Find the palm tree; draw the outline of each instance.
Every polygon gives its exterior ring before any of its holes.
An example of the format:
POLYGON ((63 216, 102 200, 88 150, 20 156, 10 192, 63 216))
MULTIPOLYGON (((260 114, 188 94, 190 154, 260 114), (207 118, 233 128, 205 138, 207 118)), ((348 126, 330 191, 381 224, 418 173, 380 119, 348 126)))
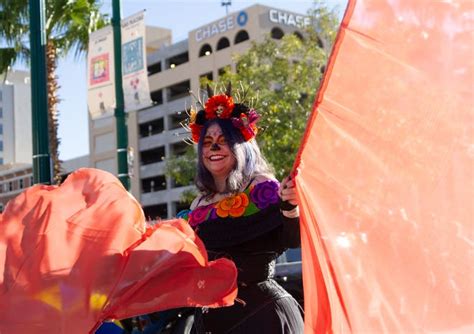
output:
MULTIPOLYGON (((56 74, 57 60, 73 51, 76 59, 84 55, 88 45, 89 34, 107 24, 108 20, 106 16, 99 14, 100 5, 98 0, 45 0, 46 13, 45 18, 47 65, 48 113, 50 152, 53 165, 53 182, 60 184, 61 163, 58 148, 60 142, 57 135, 58 121, 58 113, 57 106, 59 101, 58 94, 59 87, 56 74)), ((4 73, 17 62, 28 62, 30 57, 29 42, 29 21, 28 0, 0 0, 0 73, 4 73)))

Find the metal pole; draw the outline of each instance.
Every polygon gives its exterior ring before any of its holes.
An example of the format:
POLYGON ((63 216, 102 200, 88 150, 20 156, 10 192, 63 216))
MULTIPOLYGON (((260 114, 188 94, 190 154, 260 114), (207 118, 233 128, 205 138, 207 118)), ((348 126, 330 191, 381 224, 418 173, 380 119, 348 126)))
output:
POLYGON ((115 73, 115 84, 116 106, 115 110, 117 141, 117 152, 118 174, 119 179, 128 191, 130 188, 130 180, 128 170, 127 156, 128 140, 128 135, 126 121, 127 114, 125 114, 122 78, 122 65, 121 26, 121 17, 120 0, 112 0, 113 12, 112 23, 114 35, 114 51, 115 73))
POLYGON ((33 179, 35 183, 51 184, 51 162, 49 150, 48 121, 47 81, 46 60, 46 44, 45 25, 44 10, 45 12, 44 0, 29 0, 30 28, 31 69, 31 93, 32 115, 33 159, 33 179))

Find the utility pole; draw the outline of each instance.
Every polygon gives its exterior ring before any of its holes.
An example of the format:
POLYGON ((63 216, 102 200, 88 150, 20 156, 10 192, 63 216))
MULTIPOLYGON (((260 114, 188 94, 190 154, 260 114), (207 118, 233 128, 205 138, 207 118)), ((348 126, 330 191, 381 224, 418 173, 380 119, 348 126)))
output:
POLYGON ((122 53, 121 30, 121 15, 120 0, 113 0, 112 4, 113 8, 112 22, 114 37, 114 52, 115 74, 115 86, 116 106, 115 110, 116 126, 118 177, 125 189, 130 190, 130 179, 128 171, 128 163, 127 159, 128 149, 128 134, 126 122, 126 118, 123 92, 122 75, 122 53))
POLYGON ((29 0, 31 65, 31 96, 32 112, 33 162, 33 183, 51 184, 51 162, 49 150, 48 123, 47 77, 46 64, 46 45, 45 22, 45 4, 44 0, 29 0))

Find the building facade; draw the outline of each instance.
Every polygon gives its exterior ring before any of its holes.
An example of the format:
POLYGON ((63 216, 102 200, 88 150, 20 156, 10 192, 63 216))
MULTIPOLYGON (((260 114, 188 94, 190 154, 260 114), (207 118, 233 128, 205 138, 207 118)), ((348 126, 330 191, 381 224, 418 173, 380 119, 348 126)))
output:
POLYGON ((32 127, 31 118, 31 99, 30 76, 29 72, 24 71, 14 70, 0 76, 0 164, 28 163, 32 163, 32 136, 31 131, 32 127))
MULTIPOLYGON (((236 70, 232 58, 233 54, 241 54, 250 48, 252 41, 261 42, 267 35, 279 39, 290 33, 302 37, 301 28, 310 23, 309 18, 303 15, 261 5, 254 5, 243 10, 232 13, 220 19, 190 31, 187 39, 170 45, 163 45, 155 51, 147 54, 150 91, 154 105, 148 108, 129 113, 128 120, 129 146, 133 149, 134 155, 132 185, 131 193, 140 201, 147 217, 154 218, 158 217, 167 218, 174 216, 183 206, 180 201, 181 192, 192 187, 179 185, 165 175, 165 160, 170 157, 184 154, 188 145, 183 141, 187 134, 180 124, 187 116, 185 109, 193 103, 189 91, 199 94, 201 78, 206 77, 214 81, 225 69, 236 70)), ((111 149, 115 146, 115 121, 112 118, 90 121, 91 165, 108 170, 116 174, 115 150, 111 149)))

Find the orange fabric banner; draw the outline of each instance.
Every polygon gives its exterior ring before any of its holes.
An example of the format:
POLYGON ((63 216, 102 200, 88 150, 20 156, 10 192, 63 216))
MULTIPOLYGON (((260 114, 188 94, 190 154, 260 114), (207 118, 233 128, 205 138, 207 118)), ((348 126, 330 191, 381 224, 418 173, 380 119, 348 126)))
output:
POLYGON ((474 139, 474 2, 470 0, 435 1, 431 0, 366 0, 349 2, 308 127, 297 161, 298 174, 296 180, 303 215, 302 234, 306 333, 474 333, 474 139))
POLYGON ((106 319, 119 319, 161 310, 185 306, 206 306, 215 307, 233 304, 237 293, 236 282, 237 271, 232 261, 225 259, 209 262, 204 246, 184 220, 165 221, 147 229, 141 206, 126 191, 113 175, 99 170, 83 169, 72 173, 61 186, 36 186, 28 189, 8 204, 0 222, 0 333, 72 333, 82 334, 92 332, 106 319))

